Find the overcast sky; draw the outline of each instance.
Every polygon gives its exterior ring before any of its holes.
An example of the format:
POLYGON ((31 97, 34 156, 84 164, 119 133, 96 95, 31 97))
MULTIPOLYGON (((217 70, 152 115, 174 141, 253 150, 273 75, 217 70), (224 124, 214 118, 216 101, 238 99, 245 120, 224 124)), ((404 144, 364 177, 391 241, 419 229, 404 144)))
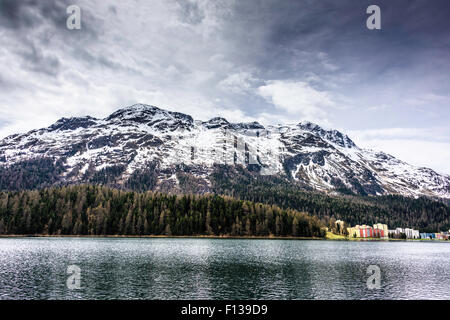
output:
POLYGON ((439 172, 450 174, 450 4, 447 0, 391 0, 387 1, 307 0, 300 1, 276 0, 141 0, 99 1, 55 0, 0 0, 0 137, 48 126, 61 117, 89 115, 102 118, 119 108, 139 102, 190 114, 195 118, 205 120, 220 115, 231 121, 258 121, 264 124, 291 123, 308 120, 347 133, 358 145, 385 151, 412 164, 430 167, 439 172), (381 7, 381 30, 367 30, 366 25, 366 7, 374 3, 381 7), (81 30, 68 30, 66 26, 66 7, 73 3, 81 8, 81 30))

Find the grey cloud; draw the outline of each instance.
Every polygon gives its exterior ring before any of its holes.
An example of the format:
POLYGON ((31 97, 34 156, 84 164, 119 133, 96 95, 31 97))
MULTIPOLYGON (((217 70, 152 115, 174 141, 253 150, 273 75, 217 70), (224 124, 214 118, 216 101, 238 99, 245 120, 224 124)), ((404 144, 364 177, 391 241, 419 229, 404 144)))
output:
MULTIPOLYGON (((88 47, 96 42, 98 38, 98 33, 102 25, 86 8, 81 5, 82 11, 82 30, 72 31, 67 29, 66 24, 67 15, 66 10, 68 6, 78 2, 71 0, 48 0, 44 1, 26 0, 0 0, 0 27, 8 31, 2 40, 2 46, 18 56, 21 62, 22 68, 52 77, 58 77, 62 64, 61 60, 68 52, 61 52, 64 43, 73 48, 80 47, 88 47)), ((96 58, 97 64, 108 65, 108 58, 96 58)))
POLYGON ((44 54, 41 48, 37 47, 32 40, 27 40, 27 46, 18 51, 24 62, 24 67, 36 72, 44 73, 50 76, 57 76, 59 73, 61 64, 59 60, 56 56, 49 54, 44 54))
POLYGON ((31 28, 44 21, 48 21, 57 26, 61 26, 65 25, 65 9, 69 4, 70 0, 48 0, 44 1, 30 0, 2 0, 0 3, 0 16, 1 14, 0 24, 5 27, 17 29, 20 28, 31 28))
POLYGON ((42 25, 49 25, 52 29, 53 35, 62 34, 66 34, 71 31, 66 28, 66 20, 68 16, 66 10, 69 5, 78 4, 82 10, 82 21, 83 31, 77 33, 83 37, 89 36, 95 39, 97 34, 96 30, 100 28, 100 23, 86 8, 81 5, 79 0, 47 0, 43 1, 33 0, 0 0, 0 26, 10 29, 16 29, 20 32, 16 35, 21 35, 20 31, 25 32, 33 31, 33 29, 42 25))
POLYGON ((280 77, 287 76, 283 69, 297 67, 294 71, 298 72, 305 68, 317 68, 310 56, 304 56, 302 52, 327 52, 329 57, 346 68, 360 69, 361 64, 371 64, 370 70, 364 69, 371 73, 374 68, 389 70, 393 63, 406 65, 414 61, 414 57, 424 49, 423 44, 450 38, 450 24, 446 13, 450 8, 448 1, 442 0, 433 1, 433 5, 429 5, 426 1, 414 0, 402 0, 392 1, 380 0, 376 3, 382 8, 382 29, 380 33, 369 32, 365 26, 366 9, 373 1, 364 0, 355 2, 350 0, 333 1, 329 0, 317 1, 269 1, 237 1, 233 10, 233 16, 226 25, 226 36, 236 42, 236 47, 245 54, 238 55, 245 63, 252 64, 274 76, 281 72, 280 77))
POLYGON ((182 21, 186 23, 193 24, 197 24, 202 22, 205 17, 205 13, 203 11, 195 1, 185 0, 176 0, 176 2, 179 6, 179 14, 182 21))
MULTIPOLYGON (((0 118, 0 128, 11 124, 12 123, 11 121, 6 119, 0 118)), ((2 116, 1 114, 0 117, 2 116)))
POLYGON ((117 15, 117 9, 114 5, 110 5, 112 6, 109 6, 109 11, 115 15, 117 15))
POLYGON ((0 75, 0 90, 2 91, 9 92, 16 87, 17 84, 12 80, 10 79, 6 79, 1 73, 0 75))
POLYGON ((33 14, 30 11, 26 10, 26 4, 36 4, 38 1, 27 1, 5 0, 0 0, 0 26, 8 28, 17 29, 23 27, 31 27, 36 24, 39 19, 33 14))
POLYGON ((113 60, 104 55, 96 55, 90 52, 88 48, 87 48, 77 46, 73 48, 73 55, 76 56, 78 61, 83 61, 90 68, 97 67, 109 69, 115 71, 124 71, 136 75, 143 75, 141 71, 113 60))

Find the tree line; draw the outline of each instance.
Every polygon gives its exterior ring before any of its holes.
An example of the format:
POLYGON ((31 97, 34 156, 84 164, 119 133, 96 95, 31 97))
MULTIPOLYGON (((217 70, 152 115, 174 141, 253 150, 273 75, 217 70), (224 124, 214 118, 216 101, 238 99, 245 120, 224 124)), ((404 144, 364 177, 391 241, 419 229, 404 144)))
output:
POLYGON ((277 206, 238 200, 225 196, 211 195, 178 195, 155 192, 141 192, 126 191, 98 185, 81 185, 77 186, 54 187, 38 190, 0 192, 0 234, 82 235, 203 235, 226 236, 267 236, 324 237, 325 233, 322 222, 316 217, 291 209, 283 209, 277 206))

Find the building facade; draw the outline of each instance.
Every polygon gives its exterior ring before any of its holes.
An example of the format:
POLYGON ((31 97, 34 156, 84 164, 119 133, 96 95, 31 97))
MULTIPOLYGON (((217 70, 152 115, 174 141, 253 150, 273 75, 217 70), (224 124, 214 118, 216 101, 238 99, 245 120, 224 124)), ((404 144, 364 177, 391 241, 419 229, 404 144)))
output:
POLYGON ((387 239, 388 237, 388 229, 387 225, 378 223, 379 224, 374 224, 372 228, 372 226, 364 225, 356 225, 355 227, 347 228, 347 229, 349 233, 349 237, 360 238, 376 238, 387 239))
POLYGON ((389 236, 392 238, 401 238, 402 234, 405 234, 407 239, 417 239, 421 238, 419 231, 411 228, 397 228, 394 230, 389 230, 389 236))
POLYGON ((434 233, 421 233, 420 236, 421 239, 434 239, 436 238, 436 234, 434 233))

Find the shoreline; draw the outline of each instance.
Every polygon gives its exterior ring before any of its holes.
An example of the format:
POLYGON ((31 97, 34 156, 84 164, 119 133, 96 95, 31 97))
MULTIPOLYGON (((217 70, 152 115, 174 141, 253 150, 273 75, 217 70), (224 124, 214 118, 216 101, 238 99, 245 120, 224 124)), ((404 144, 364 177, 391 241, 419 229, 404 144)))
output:
POLYGON ((266 236, 228 236, 224 235, 220 236, 212 235, 187 235, 183 236, 167 235, 63 235, 27 234, 23 235, 17 234, 11 235, 0 235, 0 239, 3 238, 94 238, 123 238, 146 239, 155 239, 159 238, 174 239, 236 239, 259 240, 309 240, 340 241, 367 241, 388 242, 392 241, 415 242, 446 242, 449 240, 431 239, 389 239, 367 238, 330 238, 326 237, 322 238, 314 237, 294 237, 290 236, 286 237, 266 236))
POLYGON ((290 237, 262 236, 230 236, 222 235, 224 236, 210 235, 185 235, 181 236, 171 235, 46 235, 42 234, 26 235, 0 235, 0 239, 3 238, 143 238, 154 239, 158 238, 189 239, 243 239, 266 240, 327 240, 326 238, 312 237, 296 237, 288 236, 290 237))

